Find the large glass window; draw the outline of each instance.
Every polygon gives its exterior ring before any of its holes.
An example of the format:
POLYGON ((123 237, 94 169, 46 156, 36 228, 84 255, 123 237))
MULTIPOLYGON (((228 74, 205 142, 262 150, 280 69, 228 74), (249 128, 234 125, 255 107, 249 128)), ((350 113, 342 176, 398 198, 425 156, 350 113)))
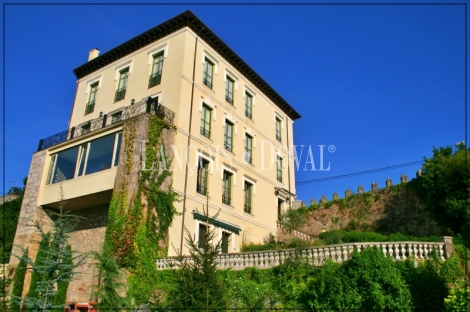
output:
POLYGON ((124 99, 125 97, 127 86, 129 72, 129 68, 126 68, 122 70, 121 69, 120 74, 118 88, 116 91, 115 96, 114 102, 117 102, 124 99))
POLYGON ((161 80, 162 73, 163 59, 163 52, 153 55, 153 59, 152 72, 149 78, 148 88, 150 88, 156 85, 160 84, 161 80))
POLYGON ((205 136, 205 137, 210 138, 211 122, 211 110, 208 106, 204 105, 203 104, 202 111, 201 120, 201 124, 200 133, 205 136))
POLYGON ((233 99, 234 81, 230 77, 226 76, 226 90, 225 97, 226 101, 233 105, 233 99))
POLYGON ((93 112, 94 110, 96 95, 98 88, 98 82, 91 84, 90 86, 90 90, 89 97, 87 105, 86 103, 85 115, 93 112))
POLYGON ((253 185, 252 184, 245 181, 244 190, 245 191, 244 198, 245 196, 244 212, 251 214, 252 212, 252 189, 253 185))
POLYGON ((204 63, 203 82, 206 86, 212 89, 212 85, 213 69, 214 65, 211 61, 206 58, 204 63))
POLYGON ((118 133, 108 135, 75 147, 67 149, 51 156, 51 166, 49 171, 47 184, 56 183, 71 179, 75 177, 86 175, 108 169, 118 164, 119 152, 122 134, 118 133))
POLYGON ((276 138, 280 143, 281 141, 281 121, 280 119, 276 117, 276 138))
POLYGON ((282 163, 283 159, 279 156, 277 156, 277 180, 280 182, 282 182, 282 163))
POLYGON ((224 148, 229 151, 232 152, 233 152, 233 124, 229 123, 231 122, 226 121, 225 125, 224 142, 224 148))
POLYGON ((205 224, 199 224, 198 239, 198 246, 199 248, 203 248, 204 246, 204 241, 206 234, 207 228, 205 224))
POLYGON ((231 185, 232 175, 230 172, 226 171, 224 171, 223 174, 223 183, 222 202, 225 204, 230 205, 231 203, 231 185))
POLYGON ((253 98, 250 94, 246 92, 245 95, 245 116, 246 116, 251 119, 252 119, 252 110, 253 98))
POLYGON ((245 151, 244 158, 246 163, 252 164, 252 138, 250 135, 246 134, 245 137, 245 151))
POLYGON ((209 163, 206 159, 200 157, 199 162, 197 176, 197 192, 201 194, 206 195, 207 193, 207 185, 208 187, 207 181, 208 177, 209 163))

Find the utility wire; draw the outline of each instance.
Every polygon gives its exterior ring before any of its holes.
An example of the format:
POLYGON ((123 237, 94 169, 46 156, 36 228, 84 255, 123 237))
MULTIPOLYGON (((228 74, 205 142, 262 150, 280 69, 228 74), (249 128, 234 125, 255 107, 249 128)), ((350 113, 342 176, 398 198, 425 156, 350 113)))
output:
POLYGON ((398 168, 410 166, 422 163, 425 160, 420 160, 422 161, 416 161, 408 163, 381 168, 370 170, 353 173, 346 174, 337 176, 323 178, 296 182, 296 185, 302 185, 306 184, 322 182, 327 181, 339 179, 356 176, 373 173, 378 172, 395 169, 398 168))

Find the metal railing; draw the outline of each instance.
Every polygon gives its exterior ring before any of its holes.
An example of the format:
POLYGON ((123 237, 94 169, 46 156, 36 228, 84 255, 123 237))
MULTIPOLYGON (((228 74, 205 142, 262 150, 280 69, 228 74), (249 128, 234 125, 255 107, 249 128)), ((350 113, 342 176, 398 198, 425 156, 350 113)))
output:
POLYGON ((198 179, 196 191, 201 194, 204 195, 208 194, 207 193, 207 187, 206 178, 201 176, 198 179))
POLYGON ((162 70, 149 76, 149 79, 148 88, 150 88, 157 85, 161 83, 162 70))
POLYGON ((224 194, 222 196, 222 202, 227 205, 230 205, 231 200, 229 192, 228 192, 225 190, 224 189, 224 194))
POLYGON ((201 127, 200 130, 200 134, 201 134, 206 137, 209 138, 210 138, 210 131, 207 129, 203 127, 201 127))
POLYGON ((117 90, 115 94, 114 102, 117 102, 123 100, 125 97, 126 91, 126 87, 124 87, 122 88, 117 90))
MULTIPOLYGON (((120 121, 132 118, 145 113, 149 113, 154 115, 172 125, 174 121, 175 113, 159 103, 152 102, 152 98, 145 98, 141 101, 136 103, 135 104, 123 107, 97 118, 88 121, 49 137, 40 140, 39 142, 37 152, 59 144, 71 139, 105 128, 113 124, 113 120, 111 116, 121 113, 120 121)), ((114 123, 119 122, 115 120, 114 123)))
POLYGON ((203 84, 212 89, 212 82, 205 78, 203 78, 203 84))
POLYGON ((233 98, 228 95, 225 95, 225 100, 229 103, 233 105, 233 98))
POLYGON ((86 104, 85 112, 85 115, 92 113, 94 111, 95 101, 92 101, 86 104))
POLYGON ((276 138, 280 143, 281 141, 281 137, 280 133, 276 133, 276 138))
POLYGON ((245 116, 246 116, 251 119, 252 119, 252 115, 251 111, 247 110, 245 110, 245 116))
POLYGON ((245 162, 250 163, 248 164, 252 164, 252 162, 251 151, 245 150, 244 158, 245 162))
POLYGON ((250 202, 246 202, 248 203, 244 204, 244 212, 247 213, 251 214, 251 204, 250 202))
POLYGON ((280 182, 282 182, 282 173, 279 173, 278 171, 277 176, 277 180, 280 182))

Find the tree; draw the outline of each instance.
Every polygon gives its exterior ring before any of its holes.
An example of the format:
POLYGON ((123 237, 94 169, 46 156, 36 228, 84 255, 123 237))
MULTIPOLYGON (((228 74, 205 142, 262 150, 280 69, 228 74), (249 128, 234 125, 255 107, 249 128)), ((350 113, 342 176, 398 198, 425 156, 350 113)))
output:
MULTIPOLYGON (((14 277, 13 278, 13 282, 12 297, 21 297, 23 292, 25 275, 26 274, 27 262, 26 260, 28 255, 28 248, 26 248, 23 252, 23 254, 15 271, 14 277)), ((20 303, 12 299, 11 302, 10 306, 10 310, 19 310, 20 308, 20 303)))
POLYGON ((169 308, 174 309, 190 309, 204 311, 204 310, 225 309, 229 307, 230 300, 224 277, 217 268, 217 256, 221 249, 221 240, 212 245, 215 237, 215 229, 209 227, 209 220, 218 218, 218 213, 209 219, 208 211, 204 211, 207 220, 205 231, 200 233, 199 241, 192 237, 189 231, 185 228, 186 236, 186 241, 190 254, 189 258, 181 256, 177 257, 176 266, 180 269, 176 271, 172 289, 168 293, 169 308))
MULTIPOLYGON (((57 292, 58 285, 65 282, 70 282, 76 273, 72 271, 82 264, 85 258, 84 254, 73 254, 71 250, 67 248, 68 241, 70 234, 74 227, 79 217, 70 214, 70 211, 64 211, 65 202, 62 190, 61 189, 59 208, 59 213, 50 211, 49 214, 52 220, 52 230, 49 235, 43 231, 40 224, 36 221, 31 225, 39 232, 41 242, 50 247, 45 250, 43 255, 38 255, 40 265, 36 264, 27 254, 23 257, 25 261, 31 268, 33 274, 36 273, 44 277, 38 280, 35 285, 34 292, 38 294, 38 297, 34 297, 27 296, 23 298, 23 306, 27 309, 33 312, 40 311, 46 311, 63 308, 64 304, 54 304, 54 298, 57 292)), ((15 296, 11 296, 17 303, 21 301, 21 297, 15 296)))
POLYGON ((118 307, 127 306, 127 302, 125 298, 121 297, 118 293, 119 289, 124 289, 124 284, 118 281, 124 278, 119 270, 119 267, 116 260, 112 254, 111 246, 105 240, 100 253, 96 252, 93 252, 93 258, 97 261, 96 266, 98 272, 97 276, 98 284, 94 286, 94 290, 95 298, 98 302, 98 309, 103 310, 110 310, 115 309, 118 307))
POLYGON ((283 231, 286 232, 290 233, 294 230, 298 229, 304 226, 305 222, 305 220, 301 214, 297 209, 288 208, 288 209, 284 211, 281 213, 280 224, 283 231))
POLYGON ((467 160, 469 149, 462 143, 457 145, 455 149, 450 146, 447 147, 433 148, 433 158, 425 158, 422 174, 414 184, 418 194, 428 208, 440 222, 454 234, 463 233, 467 212, 466 207, 469 207, 470 201, 469 195, 470 189, 470 164, 467 160))

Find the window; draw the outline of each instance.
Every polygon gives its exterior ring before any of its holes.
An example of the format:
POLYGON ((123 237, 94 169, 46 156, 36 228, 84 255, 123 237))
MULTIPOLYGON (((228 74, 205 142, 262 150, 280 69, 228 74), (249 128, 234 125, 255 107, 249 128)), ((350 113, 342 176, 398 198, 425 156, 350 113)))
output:
POLYGON ((206 58, 205 59, 204 65, 203 80, 203 84, 212 89, 213 73, 214 65, 211 61, 206 58))
POLYGON ((281 141, 281 121, 280 119, 276 117, 276 138, 280 143, 281 141))
POLYGON ((206 235, 207 230, 208 230, 206 225, 201 223, 199 224, 198 239, 198 247, 200 248, 204 248, 204 243, 206 235))
POLYGON ((229 244, 231 233, 225 232, 223 230, 222 234, 221 243, 221 253, 228 253, 229 251, 229 244))
POLYGON ((277 156, 277 180, 280 182, 282 182, 282 165, 283 159, 279 156, 277 156))
POLYGON ((91 141, 84 144, 67 149, 51 156, 51 166, 49 171, 47 184, 56 183, 72 179, 76 177, 90 174, 108 169, 118 164, 119 151, 122 133, 108 135, 91 141))
POLYGON ((228 76, 226 76, 226 85, 225 100, 229 103, 233 105, 233 96, 234 84, 234 80, 232 79, 228 76))
POLYGON ((152 72, 149 78, 148 88, 150 88, 159 84, 160 84, 162 75, 163 57, 164 55, 163 52, 156 54, 153 57, 153 59, 152 72))
POLYGON ((282 200, 278 198, 277 212, 278 218, 277 216, 278 221, 281 221, 282 215, 282 209, 284 201, 282 201, 282 200))
POLYGON ((201 157, 199 160, 197 176, 197 187, 196 191, 202 195, 206 195, 207 193, 207 189, 208 183, 207 185, 208 178, 209 162, 205 159, 201 157))
POLYGON ((223 174, 223 183, 222 202, 227 205, 230 205, 231 201, 231 185, 232 175, 230 172, 226 171, 224 171, 223 174))
POLYGON ((94 110, 96 95, 98 88, 98 82, 91 84, 90 86, 90 90, 88 102, 86 105, 85 111, 85 115, 92 113, 94 110))
POLYGON ((244 159, 246 163, 252 164, 252 143, 253 139, 250 135, 246 134, 245 137, 245 148, 244 159))
POLYGON ((246 116, 251 119, 252 119, 252 112, 253 96, 246 92, 245 95, 245 116, 246 116))
POLYGON ((112 119, 111 120, 111 124, 113 124, 120 121, 122 118, 122 111, 120 111, 111 115, 112 119))
POLYGON ((252 212, 252 191, 253 185, 250 183, 245 181, 244 188, 244 193, 245 191, 244 198, 244 212, 251 214, 252 212))
POLYGON ((121 70, 119 79, 118 88, 115 94, 115 97, 114 102, 117 102, 124 99, 125 97, 127 85, 128 78, 129 72, 129 68, 124 68, 126 69, 121 70))
POLYGON ((210 138, 211 115, 211 111, 212 111, 208 106, 204 105, 203 105, 202 109, 201 124, 200 133, 205 136, 205 137, 210 138))
POLYGON ((229 151, 232 152, 233 150, 233 124, 229 123, 231 122, 226 121, 225 125, 224 142, 224 148, 229 151))

